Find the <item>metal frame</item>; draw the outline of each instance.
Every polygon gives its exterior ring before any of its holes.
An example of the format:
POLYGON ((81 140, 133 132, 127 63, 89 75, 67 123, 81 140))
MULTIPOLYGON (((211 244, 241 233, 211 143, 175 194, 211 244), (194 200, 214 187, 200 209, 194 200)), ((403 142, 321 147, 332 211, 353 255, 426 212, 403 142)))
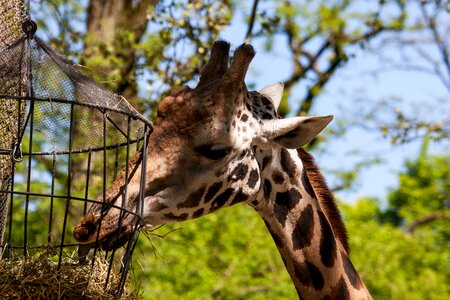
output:
MULTIPOLYGON (((139 229, 143 223, 142 219, 145 182, 145 163, 142 164, 139 203, 135 211, 131 211, 125 208, 125 201, 119 206, 106 202, 105 195, 107 187, 107 151, 115 151, 114 166, 114 179, 120 167, 128 166, 132 152, 131 147, 134 143, 137 150, 142 151, 141 161, 146 161, 147 157, 146 149, 148 138, 153 129, 150 122, 137 113, 126 113, 116 109, 94 104, 76 102, 71 100, 35 97, 33 89, 33 77, 31 40, 35 40, 37 45, 47 52, 49 48, 40 40, 34 36, 36 25, 30 20, 26 20, 22 27, 26 36, 12 43, 0 51, 4 51, 20 42, 24 43, 22 58, 28 62, 26 68, 26 96, 8 95, 0 95, 0 101, 7 100, 17 100, 17 116, 27 113, 26 120, 24 126, 18 116, 18 135, 12 148, 0 148, 0 156, 10 156, 12 167, 12 182, 9 190, 0 190, 0 193, 6 193, 9 197, 8 225, 5 243, 0 246, 4 250, 3 259, 15 260, 18 256, 16 250, 22 250, 21 256, 26 259, 30 255, 28 251, 49 247, 58 249, 58 271, 62 266, 64 253, 80 245, 72 242, 67 242, 68 238, 69 215, 73 214, 74 203, 84 202, 83 215, 87 212, 88 203, 97 204, 107 207, 119 209, 121 213, 117 229, 120 230, 124 217, 128 214, 136 216, 135 230, 130 241, 126 244, 123 256, 120 259, 120 282, 117 288, 117 299, 122 293, 131 264, 131 259, 139 234, 139 229), (67 150, 59 151, 33 151, 34 136, 36 117, 35 102, 52 102, 70 105, 69 146, 67 150), (74 110, 78 105, 85 108, 100 111, 102 115, 103 146, 81 149, 73 149, 72 139, 74 132, 74 110), (48 203, 49 207, 48 216, 48 232, 47 243, 36 245, 29 244, 29 234, 34 224, 30 222, 29 218, 33 211, 30 205, 30 198, 39 198, 40 203, 48 203), (36 192, 32 190, 32 171, 39 162, 39 157, 49 157, 47 161, 51 161, 51 168, 49 180, 50 193, 36 192), (72 170, 72 163, 74 155, 86 155, 86 166, 83 197, 73 195, 71 188, 73 179, 72 170), (102 187, 103 199, 99 200, 89 198, 90 188, 90 182, 92 178, 93 158, 94 153, 100 153, 103 168, 102 177, 102 187), (14 217, 14 203, 25 197, 23 221, 23 244, 17 244, 13 239, 14 217), (64 210, 61 235, 54 238, 50 237, 56 224, 55 218, 57 201, 64 202, 64 210), (119 143, 112 145, 107 145, 107 121, 126 138, 126 142, 119 143), (121 113, 128 124, 125 132, 108 116, 108 112, 121 113), (66 190, 64 194, 56 193, 56 187, 59 183, 58 178, 61 168, 65 168, 66 184, 66 190), (142 123, 143 130, 136 139, 131 138, 131 121, 142 123), (19 176, 26 179, 26 190, 19 190, 15 183, 19 176), (29 148, 27 152, 22 152, 21 143, 24 137, 28 137, 29 148), (19 164, 26 164, 25 172, 19 175, 16 170, 19 164), (125 161, 120 161, 119 154, 120 149, 125 152, 125 161), (28 111, 22 111, 24 102, 29 107, 28 111)), ((97 236, 92 258, 92 268, 96 256, 103 255, 109 263, 106 285, 116 262, 117 251, 100 252, 100 242, 97 236)), ((129 182, 130 176, 128 168, 125 169, 125 183, 129 182)), ((127 185, 125 185, 122 196, 126 199, 127 195, 127 185)), ((100 218, 100 227, 104 218, 100 218)))

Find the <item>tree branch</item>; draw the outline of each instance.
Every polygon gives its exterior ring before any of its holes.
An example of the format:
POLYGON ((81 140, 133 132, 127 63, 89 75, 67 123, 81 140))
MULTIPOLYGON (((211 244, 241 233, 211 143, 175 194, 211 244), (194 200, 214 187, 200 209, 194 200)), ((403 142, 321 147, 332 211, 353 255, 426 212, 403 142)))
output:
MULTIPOLYGON (((419 1, 422 15, 428 27, 432 33, 435 43, 440 53, 449 78, 450 78, 450 56, 448 48, 444 41, 441 37, 436 27, 435 20, 429 16, 427 12, 425 7, 426 3, 423 1, 419 1)), ((450 89, 450 87, 444 78, 442 78, 443 75, 438 72, 436 73, 446 85, 447 88, 450 89)), ((438 69, 437 65, 434 69, 438 69)))
POLYGON ((405 233, 408 234, 412 234, 416 228, 422 225, 424 225, 433 221, 438 220, 436 219, 450 218, 450 214, 449 210, 444 212, 434 212, 427 215, 418 219, 413 222, 406 228, 405 233))
MULTIPOLYGON (((120 76, 119 80, 115 82, 113 87, 116 92, 124 95, 132 104, 137 105, 139 101, 136 101, 137 91, 136 82, 134 77, 134 73, 136 58, 136 53, 134 45, 140 41, 146 30, 148 22, 147 13, 149 8, 154 6, 159 2, 156 0, 143 0, 139 1, 117 0, 104 2, 100 0, 90 0, 88 7, 87 30, 85 47, 82 59, 82 64, 88 64, 89 59, 96 56, 105 57, 119 57, 120 63, 116 67, 120 76), (133 36, 129 40, 129 34, 133 36)), ((109 73, 114 66, 108 66, 104 72, 109 73)))
POLYGON ((297 112, 297 115, 302 115, 307 114, 310 110, 312 106, 313 101, 317 95, 322 89, 336 70, 341 63, 347 59, 346 55, 341 47, 336 45, 334 48, 334 53, 335 57, 331 60, 330 64, 326 70, 322 74, 318 74, 319 80, 310 88, 309 88, 306 96, 297 112))
POLYGON ((254 0, 252 9, 251 14, 250 21, 249 19, 248 29, 244 40, 246 44, 249 44, 252 37, 252 33, 255 20, 257 7, 259 0, 254 0))

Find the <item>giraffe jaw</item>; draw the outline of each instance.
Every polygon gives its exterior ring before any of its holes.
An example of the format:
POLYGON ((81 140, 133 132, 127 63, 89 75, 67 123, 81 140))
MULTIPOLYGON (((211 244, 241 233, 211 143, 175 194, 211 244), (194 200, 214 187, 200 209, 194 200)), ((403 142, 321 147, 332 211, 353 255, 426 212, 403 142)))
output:
MULTIPOLYGON (((134 231, 132 225, 127 227, 123 227, 112 232, 108 234, 99 235, 98 239, 98 243, 101 249, 106 251, 110 251, 121 247, 125 245, 129 241, 130 241, 133 235, 134 231)), ((88 240, 84 241, 79 241, 80 247, 84 249, 88 252, 92 248, 96 246, 97 235, 93 234, 88 240)))
MULTIPOLYGON (((105 251, 110 251, 119 248, 127 243, 131 238, 133 234, 134 230, 128 231, 120 231, 118 230, 100 239, 99 236, 98 243, 100 248, 105 251)), ((95 238, 94 240, 90 241, 79 242, 79 245, 77 251, 80 264, 86 263, 86 258, 91 249, 95 247, 97 243, 95 238)))
MULTIPOLYGON (((119 248, 127 243, 133 235, 135 226, 131 225, 123 225, 121 227, 115 226, 107 226, 116 222, 106 222, 103 220, 101 225, 99 224, 100 219, 91 214, 87 214, 83 219, 76 227, 73 234, 75 238, 79 243, 81 245, 85 245, 84 248, 93 248, 97 243, 97 239, 100 244, 102 249, 107 251, 119 248)), ((123 221, 124 224, 126 223, 124 219, 123 221)))

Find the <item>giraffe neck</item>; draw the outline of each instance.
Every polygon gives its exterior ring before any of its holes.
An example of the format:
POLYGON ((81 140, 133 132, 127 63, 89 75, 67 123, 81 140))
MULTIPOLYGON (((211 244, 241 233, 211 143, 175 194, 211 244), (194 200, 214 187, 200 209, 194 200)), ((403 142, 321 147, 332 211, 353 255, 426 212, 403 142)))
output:
POLYGON ((331 226, 327 216, 322 210, 308 176, 307 168, 303 168, 302 162, 296 151, 281 149, 273 150, 272 156, 262 151, 259 155, 262 170, 263 187, 257 201, 252 203, 265 222, 282 257, 283 261, 301 299, 371 299, 370 295, 353 266, 349 258, 343 242, 335 236, 334 230, 331 226))

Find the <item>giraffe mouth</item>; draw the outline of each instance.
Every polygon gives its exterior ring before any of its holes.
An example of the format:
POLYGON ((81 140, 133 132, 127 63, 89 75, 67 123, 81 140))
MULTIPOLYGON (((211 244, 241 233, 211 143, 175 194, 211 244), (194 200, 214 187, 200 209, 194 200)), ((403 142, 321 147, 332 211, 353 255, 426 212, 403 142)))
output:
POLYGON ((130 241, 135 231, 135 226, 126 224, 125 220, 122 221, 123 225, 119 227, 116 222, 106 221, 104 218, 100 223, 100 219, 91 214, 87 214, 79 224, 75 227, 73 235, 76 241, 80 243, 80 248, 85 252, 89 252, 90 249, 96 246, 100 246, 102 250, 108 251, 122 247, 129 241, 130 241))

